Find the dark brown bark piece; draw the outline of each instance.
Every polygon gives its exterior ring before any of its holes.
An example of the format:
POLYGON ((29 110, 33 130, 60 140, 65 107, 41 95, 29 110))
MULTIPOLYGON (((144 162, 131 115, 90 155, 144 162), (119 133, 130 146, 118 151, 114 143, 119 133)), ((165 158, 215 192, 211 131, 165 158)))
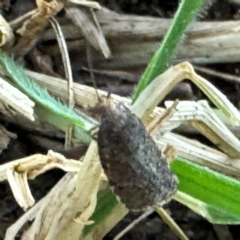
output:
POLYGON ((149 206, 157 205, 169 200, 176 191, 177 187, 177 179, 174 173, 170 170, 166 161, 161 155, 161 152, 147 132, 141 120, 131 113, 130 110, 120 103, 115 108, 107 107, 101 107, 102 118, 98 138, 99 154, 103 167, 111 185, 114 186, 114 192, 120 197, 122 202, 131 210, 136 210, 143 209, 149 206))

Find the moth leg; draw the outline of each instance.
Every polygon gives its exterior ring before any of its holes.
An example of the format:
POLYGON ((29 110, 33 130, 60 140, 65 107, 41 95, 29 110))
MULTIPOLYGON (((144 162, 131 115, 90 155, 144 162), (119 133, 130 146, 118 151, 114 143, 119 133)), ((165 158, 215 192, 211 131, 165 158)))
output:
POLYGON ((133 228, 141 221, 147 217, 154 212, 154 208, 153 207, 149 207, 146 211, 131 223, 125 228, 117 235, 115 237, 113 240, 118 240, 123 236, 129 231, 133 228))
POLYGON ((167 211, 162 208, 163 207, 154 206, 155 210, 159 215, 162 219, 170 228, 176 235, 179 239, 184 240, 188 240, 188 238, 184 233, 182 230, 174 220, 167 212, 167 211))
POLYGON ((179 239, 184 240, 188 240, 188 238, 177 224, 173 219, 163 208, 158 206, 153 206, 155 207, 150 207, 141 215, 130 224, 117 235, 113 240, 118 240, 123 236, 129 231, 133 228, 141 221, 147 217, 155 211, 158 213, 163 220, 171 229, 176 235, 179 239))

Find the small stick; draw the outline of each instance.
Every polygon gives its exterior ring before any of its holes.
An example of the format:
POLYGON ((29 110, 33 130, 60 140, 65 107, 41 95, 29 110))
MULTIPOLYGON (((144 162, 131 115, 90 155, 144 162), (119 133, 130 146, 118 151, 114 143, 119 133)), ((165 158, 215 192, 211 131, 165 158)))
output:
POLYGON ((209 74, 209 75, 216 76, 225 80, 230 80, 228 81, 234 82, 239 84, 240 82, 240 77, 234 76, 236 75, 228 74, 217 71, 204 67, 202 67, 194 65, 194 69, 196 69, 198 71, 209 74))

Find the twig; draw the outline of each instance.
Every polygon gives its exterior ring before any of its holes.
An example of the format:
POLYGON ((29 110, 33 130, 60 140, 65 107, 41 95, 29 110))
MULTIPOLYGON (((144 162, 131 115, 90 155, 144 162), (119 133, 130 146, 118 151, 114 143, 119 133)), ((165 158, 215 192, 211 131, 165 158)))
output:
POLYGON ((235 75, 223 73, 218 71, 209 69, 209 68, 202 67, 194 65, 194 69, 195 69, 201 72, 206 73, 213 76, 216 76, 225 80, 230 80, 228 81, 234 82, 239 84, 240 82, 240 77, 235 76, 235 75))
POLYGON ((161 115, 160 115, 153 119, 153 121, 148 124, 146 128, 146 130, 150 133, 148 134, 153 134, 154 131, 158 128, 162 127, 162 126, 164 123, 165 122, 171 118, 176 110, 176 108, 179 102, 179 100, 177 100, 171 105, 173 106, 168 107, 165 112, 161 115))
MULTIPOLYGON (((167 19, 152 17, 138 16, 122 14, 118 14, 103 7, 102 10, 96 12, 100 24, 104 35, 106 39, 111 39, 111 46, 112 56, 110 61, 101 61, 97 52, 93 57, 93 64, 97 64, 98 68, 102 70, 114 70, 139 69, 143 70, 158 46, 170 25, 172 19, 167 19)), ((240 48, 240 41, 238 41, 240 34, 239 21, 199 22, 195 21, 189 27, 186 33, 185 40, 177 51, 173 63, 178 63, 186 60, 192 63, 197 64, 232 63, 240 61, 240 52, 235 50, 240 48), (221 45, 221 51, 218 50, 221 45)), ((85 48, 85 44, 82 40, 83 36, 76 26, 74 26, 70 21, 61 27, 67 40, 70 39, 68 46, 70 52, 78 51, 79 55, 84 54, 85 48)), ((42 39, 46 41, 55 39, 54 33, 50 29, 45 32, 42 39)), ((56 46, 49 46, 51 56, 58 54, 56 46)), ((73 72, 77 66, 79 70, 79 63, 73 66, 73 72)), ((86 61, 82 60, 83 62, 82 67, 86 66, 86 61)))
POLYGON ((76 4, 83 5, 88 7, 97 9, 101 9, 101 7, 99 3, 94 1, 80 0, 68 0, 71 2, 76 4))

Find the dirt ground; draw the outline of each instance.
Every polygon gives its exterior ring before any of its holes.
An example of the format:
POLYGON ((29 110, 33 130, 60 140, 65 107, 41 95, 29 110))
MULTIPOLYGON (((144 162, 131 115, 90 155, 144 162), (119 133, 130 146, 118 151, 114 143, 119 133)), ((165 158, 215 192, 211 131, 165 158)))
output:
MULTIPOLYGON (((180 226, 190 239, 197 240, 235 240, 240 239, 240 226, 212 225, 204 219, 187 208, 172 200, 165 208, 180 226)), ((166 18, 171 18, 176 10, 178 5, 178 1, 172 0, 166 1, 154 0, 150 1, 138 0, 101 0, 101 4, 119 13, 133 14, 166 18)), ((28 132, 15 124, 9 122, 5 120, 4 116, 0 113, 0 121, 8 130, 17 134, 18 138, 11 141, 7 149, 3 151, 0 157, 0 163, 2 164, 9 161, 31 155, 37 153, 46 153, 47 148, 38 143, 35 136, 37 132, 28 132)), ((136 226, 121 239, 129 240, 133 239, 152 240, 173 240, 177 238, 165 223, 159 217, 155 212, 136 226)), ((9 187, 7 183, 0 183, 0 197, 1 201, 0 208, 0 239, 3 239, 5 230, 24 213, 18 206, 13 198, 9 187)), ((239 19, 239 14, 240 6, 232 2, 225 0, 219 0, 214 2, 210 8, 206 7, 198 21, 212 20, 218 21, 239 19)), ((54 170, 39 177, 31 183, 31 188, 34 196, 37 200, 42 198, 63 175, 62 171, 54 170)), ((240 107, 239 94, 239 85, 225 81, 221 81, 217 78, 202 74, 226 94, 231 101, 239 108, 240 107)), ((108 240, 113 239, 120 231, 138 217, 140 213, 131 212, 103 239, 108 240)), ((227 73, 235 74, 239 74, 240 68, 240 63, 229 64, 215 64, 208 67, 227 73)), ((115 88, 112 88, 112 92, 124 95, 129 95, 132 91, 135 83, 127 84, 124 82, 117 83, 115 88), (121 84, 126 84, 124 90, 119 91, 121 84)), ((10 9, 2 9, 3 15, 7 16, 14 15, 14 7, 18 4, 20 0, 14 0, 10 2, 10 9)), ((190 99, 199 99, 204 97, 193 85, 186 81, 190 86, 193 92, 186 98, 190 99)), ((53 149, 61 149, 64 139, 54 137, 54 144, 53 149)), ((181 96, 182 92, 177 92, 177 95, 171 95, 167 98, 185 98, 181 96)), ((26 56, 24 65, 31 68, 31 63, 29 63, 29 56, 26 56)), ((109 82, 99 86, 103 89, 108 90, 109 82)), ((31 4, 27 5, 25 10, 30 6, 32 6, 32 2, 25 0, 27 2, 31 2, 31 4)))

